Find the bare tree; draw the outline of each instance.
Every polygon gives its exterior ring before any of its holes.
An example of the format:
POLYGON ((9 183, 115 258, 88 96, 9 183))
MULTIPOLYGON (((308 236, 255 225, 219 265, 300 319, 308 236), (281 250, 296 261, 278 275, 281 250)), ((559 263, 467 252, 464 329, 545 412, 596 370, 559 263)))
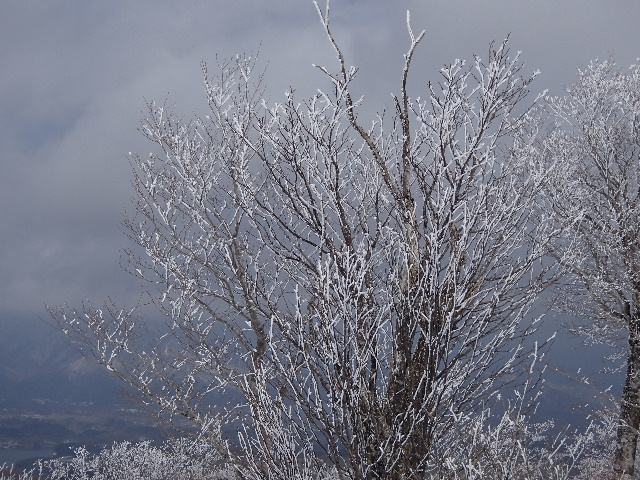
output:
POLYGON ((571 277, 567 291, 562 293, 560 306, 587 319, 581 331, 596 341, 622 337, 627 339, 627 373, 622 396, 615 462, 616 471, 633 475, 640 420, 640 68, 634 65, 626 75, 616 71, 613 60, 601 62, 593 62, 578 72, 578 79, 565 96, 548 98, 548 107, 557 121, 548 136, 539 148, 540 168, 549 168, 554 172, 545 191, 545 209, 552 212, 562 232, 554 244, 553 253, 571 277))
POLYGON ((486 60, 475 56, 470 66, 458 60, 442 69, 439 84, 428 84, 422 98, 409 97, 408 79, 414 53, 425 32, 415 36, 408 23, 410 41, 392 110, 365 127, 360 116, 364 100, 352 94, 358 69, 349 67, 330 30, 328 5, 319 17, 339 60, 337 72, 320 66, 331 87, 300 103, 290 91, 283 103, 267 105, 254 74, 255 59, 239 57, 221 65, 215 81, 204 67, 209 116, 185 122, 165 107, 151 103, 141 131, 157 148, 149 157, 133 156, 137 215, 124 222, 129 236, 140 248, 129 251, 132 271, 151 284, 150 297, 168 320, 166 331, 151 337, 134 311, 115 308, 50 309, 60 328, 143 394, 159 416, 209 436, 221 451, 235 457, 243 478, 312 478, 328 464, 338 478, 373 479, 425 478, 455 467, 456 447, 470 441, 469 428, 499 388, 517 376, 525 354, 524 339, 536 328, 530 314, 531 304, 550 279, 542 260, 550 233, 546 222, 529 206, 546 180, 546 172, 526 169, 512 153, 529 118, 526 98, 533 76, 523 77, 519 55, 510 58, 506 42, 490 46, 486 60), (235 448, 224 441, 225 425, 239 425, 239 443, 235 448))

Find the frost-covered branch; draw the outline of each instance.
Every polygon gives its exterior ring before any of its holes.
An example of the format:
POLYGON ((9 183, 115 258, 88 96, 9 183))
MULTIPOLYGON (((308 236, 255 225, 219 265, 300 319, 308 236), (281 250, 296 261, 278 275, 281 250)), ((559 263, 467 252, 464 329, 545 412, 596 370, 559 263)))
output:
POLYGON ((627 377, 623 394, 615 469, 633 476, 640 420, 640 126, 640 68, 633 65, 627 73, 618 72, 610 59, 602 62, 593 62, 579 72, 576 84, 567 89, 566 96, 547 98, 548 108, 555 122, 547 137, 524 157, 532 158, 533 169, 547 169, 552 172, 544 191, 542 209, 552 214, 560 232, 551 249, 552 254, 570 276, 556 304, 559 308, 580 316, 585 320, 577 329, 591 341, 602 342, 604 338, 619 346, 622 339, 628 338, 627 377))

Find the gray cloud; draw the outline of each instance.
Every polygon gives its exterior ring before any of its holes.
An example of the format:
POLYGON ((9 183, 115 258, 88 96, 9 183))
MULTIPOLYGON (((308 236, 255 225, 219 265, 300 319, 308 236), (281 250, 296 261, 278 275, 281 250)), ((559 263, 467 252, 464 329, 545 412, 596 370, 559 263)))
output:
MULTIPOLYGON (((76 304, 86 297, 98 302, 110 295, 130 303, 137 298, 136 282, 119 268, 120 248, 128 244, 117 226, 131 194, 130 170, 126 157, 128 151, 146 152, 148 146, 136 130, 145 98, 163 101, 167 96, 182 113, 203 112, 205 106, 199 63, 259 49, 262 63, 267 69, 266 81, 270 98, 277 99, 291 85, 303 96, 328 83, 311 63, 332 64, 335 57, 327 42, 310 1, 284 0, 272 1, 193 1, 187 2, 152 1, 140 2, 4 2, 0 7, 0 137, 2 169, 0 175, 0 270, 4 283, 0 293, 0 320, 13 313, 42 314, 44 302, 76 304)), ((528 69, 543 71, 537 88, 558 92, 573 80, 576 66, 614 52, 622 68, 640 56, 640 4, 631 1, 609 2, 576 0, 518 2, 510 0, 479 2, 468 0, 435 1, 335 0, 332 9, 333 27, 350 62, 361 67, 356 90, 367 95, 375 109, 381 109, 397 88, 402 57, 408 45, 405 24, 406 9, 411 9, 414 30, 427 29, 427 38, 416 56, 416 69, 411 80, 416 97, 428 79, 437 80, 437 72, 443 63, 486 53, 489 41, 511 35, 512 50, 521 50, 528 69)))

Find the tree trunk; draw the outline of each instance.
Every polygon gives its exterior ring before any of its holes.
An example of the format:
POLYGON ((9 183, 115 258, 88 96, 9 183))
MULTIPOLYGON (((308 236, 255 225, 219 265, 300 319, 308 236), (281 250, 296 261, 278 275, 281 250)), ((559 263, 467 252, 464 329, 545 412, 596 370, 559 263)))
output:
MULTIPOLYGON (((637 331, 636 325, 630 325, 628 364, 627 373, 622 398, 617 436, 614 468, 616 472, 633 476, 638 438, 638 429, 640 425, 640 338, 637 331)), ((637 321, 631 323, 639 323, 637 321)))

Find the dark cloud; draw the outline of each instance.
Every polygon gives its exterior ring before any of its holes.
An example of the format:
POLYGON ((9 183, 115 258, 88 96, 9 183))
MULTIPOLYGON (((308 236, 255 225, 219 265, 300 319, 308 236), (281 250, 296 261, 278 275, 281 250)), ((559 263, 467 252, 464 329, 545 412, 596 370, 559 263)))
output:
MULTIPOLYGON (((136 130, 145 98, 175 102, 180 113, 202 112, 205 106, 199 63, 259 49, 262 62, 267 68, 266 80, 270 97, 276 99, 291 85, 303 96, 328 83, 311 64, 330 64, 335 60, 310 1, 282 0, 276 2, 228 1, 64 2, 3 2, 0 8, 0 136, 2 171, 0 178, 0 272, 4 281, 0 296, 0 319, 12 313, 43 314, 43 302, 76 304, 85 296, 98 302, 110 295, 130 303, 137 298, 135 281, 119 268, 120 247, 127 245, 117 226, 131 193, 127 151, 145 152, 148 147, 136 130)), ((332 6, 332 25, 350 62, 361 67, 356 90, 370 98, 374 109, 381 109, 397 88, 402 57, 408 45, 405 23, 407 9, 411 10, 414 30, 427 29, 427 37, 417 55, 415 75, 411 80, 416 96, 428 79, 435 79, 442 63, 486 52, 489 41, 511 35, 512 50, 521 50, 528 68, 543 71, 537 88, 556 91, 573 80, 575 67, 614 51, 621 67, 630 64, 640 55, 640 4, 631 1, 605 2, 580 0, 521 2, 509 0, 482 2, 467 0, 438 1, 336 0, 332 6)))

